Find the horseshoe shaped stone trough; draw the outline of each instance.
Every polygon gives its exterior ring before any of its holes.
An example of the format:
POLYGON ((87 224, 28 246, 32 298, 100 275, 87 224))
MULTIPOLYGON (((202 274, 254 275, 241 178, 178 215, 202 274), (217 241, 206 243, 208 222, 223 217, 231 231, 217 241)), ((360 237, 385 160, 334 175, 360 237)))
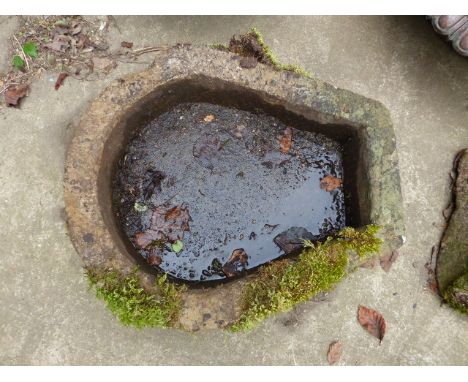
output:
MULTIPOLYGON (((179 46, 160 52, 153 65, 148 70, 117 79, 97 97, 81 120, 68 151, 65 167, 64 194, 70 237, 87 270, 114 270, 124 275, 130 274, 139 265, 137 275, 145 287, 151 289, 155 276, 154 272, 139 261, 132 246, 119 227, 112 208, 112 181, 116 166, 133 132, 146 121, 153 119, 171 107, 183 102, 206 102, 248 110, 260 109, 287 123, 333 137, 343 144, 348 163, 344 179, 348 195, 346 207, 350 217, 346 224, 356 228, 373 222, 381 227, 380 236, 384 240, 383 255, 398 248, 404 240, 399 170, 394 132, 388 110, 380 103, 313 78, 305 78, 292 72, 280 71, 262 64, 248 69, 240 67, 239 56, 205 47, 179 46)), ((182 295, 182 310, 175 326, 193 330, 225 327, 235 320, 239 313, 238 297, 245 282, 256 276, 253 271, 247 276, 213 286, 188 288, 182 295)))

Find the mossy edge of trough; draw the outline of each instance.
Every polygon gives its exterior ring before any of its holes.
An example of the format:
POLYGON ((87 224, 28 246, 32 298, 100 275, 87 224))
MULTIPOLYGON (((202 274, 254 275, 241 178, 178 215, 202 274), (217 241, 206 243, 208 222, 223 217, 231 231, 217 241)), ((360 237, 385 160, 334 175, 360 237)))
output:
MULTIPOLYGON (((282 71, 292 72, 306 78, 314 78, 313 74, 307 71, 303 68, 298 65, 294 64, 284 64, 280 62, 274 54, 269 46, 265 42, 262 34, 256 27, 252 27, 248 32, 240 36, 241 38, 244 36, 251 36, 256 39, 256 40, 263 50, 263 54, 267 57, 270 66, 271 66, 277 70, 282 71)), ((227 44, 215 43, 210 45, 211 48, 222 51, 227 52, 231 52, 229 47, 227 44)), ((247 56, 238 51, 239 54, 247 56)))
MULTIPOLYGON (((353 252, 362 261, 379 252, 383 241, 375 235, 380 228, 375 225, 369 225, 362 230, 346 227, 333 236, 329 236, 324 243, 304 241, 304 249, 295 260, 286 259, 274 261, 267 265, 260 267, 257 277, 244 286, 241 296, 242 313, 237 321, 229 327, 230 332, 249 330, 271 315, 290 310, 296 305, 308 300, 318 293, 330 290, 348 273, 349 259, 353 252)), ((123 325, 132 326, 138 329, 145 327, 156 327, 165 328, 178 327, 177 320, 182 307, 181 295, 187 287, 170 282, 165 274, 157 276, 151 291, 144 287, 139 280, 136 268, 130 275, 123 275, 115 270, 87 270, 86 274, 92 289, 94 287, 97 299, 104 300, 107 306, 123 325)))
POLYGON ((185 290, 185 286, 172 283, 167 280, 167 275, 165 274, 156 277, 152 290, 150 291, 143 287, 137 275, 138 269, 136 267, 130 275, 123 275, 114 270, 106 270, 102 271, 92 270, 87 270, 86 273, 91 288, 94 287, 97 298, 105 301, 107 306, 111 311, 120 321, 124 326, 132 326, 138 329, 145 327, 159 327, 164 328, 173 327, 174 322, 177 320, 181 307, 181 293, 185 290))
POLYGON ((230 326, 230 331, 235 332, 251 329, 268 317, 276 313, 287 312, 297 305, 310 299, 319 293, 331 290, 348 272, 350 256, 356 255, 362 262, 379 252, 384 241, 376 236, 379 227, 375 225, 367 225, 364 230, 357 230, 347 227, 338 232, 335 236, 329 236, 324 243, 313 243, 309 241, 304 241, 304 249, 298 257, 297 261, 281 260, 262 267, 257 278, 246 285, 241 296, 242 312, 237 322, 230 326))

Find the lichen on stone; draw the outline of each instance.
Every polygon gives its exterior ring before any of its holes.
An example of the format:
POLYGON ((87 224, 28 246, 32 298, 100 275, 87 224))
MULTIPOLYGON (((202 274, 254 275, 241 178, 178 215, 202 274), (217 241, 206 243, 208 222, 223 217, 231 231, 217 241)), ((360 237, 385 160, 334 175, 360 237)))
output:
POLYGON ((158 327, 165 328, 173 326, 177 319, 181 308, 181 293, 184 288, 175 284, 169 282, 166 275, 157 276, 155 283, 151 291, 149 291, 142 287, 136 275, 136 270, 129 275, 124 276, 115 271, 99 271, 87 270, 87 276, 91 287, 94 287, 98 298, 104 300, 107 306, 124 325, 131 326, 136 328, 149 327, 158 327))
POLYGON ((231 331, 238 331, 251 329, 267 317, 275 313, 288 311, 298 304, 308 300, 318 293, 327 291, 333 288, 347 273, 350 252, 355 252, 362 260, 378 253, 383 242, 375 235, 380 227, 369 225, 363 230, 358 230, 348 227, 340 231, 334 237, 329 237, 322 243, 313 243, 309 241, 304 241, 304 249, 295 262, 287 259, 274 262, 261 268, 258 277, 245 286, 241 298, 241 306, 242 312, 239 319, 230 327, 231 331))
POLYGON ((311 78, 314 76, 309 72, 297 65, 291 64, 281 64, 273 53, 270 47, 266 44, 262 35, 257 28, 252 27, 248 32, 239 36, 233 36, 228 45, 222 44, 214 44, 210 45, 211 48, 240 55, 246 57, 254 57, 259 62, 272 67, 278 70, 292 72, 307 78, 311 78))

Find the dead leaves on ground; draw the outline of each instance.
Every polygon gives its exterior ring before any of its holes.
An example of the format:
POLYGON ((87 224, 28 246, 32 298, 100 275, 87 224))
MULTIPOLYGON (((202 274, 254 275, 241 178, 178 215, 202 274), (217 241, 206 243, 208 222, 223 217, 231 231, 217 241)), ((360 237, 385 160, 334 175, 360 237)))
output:
POLYGON ((182 240, 185 232, 190 230, 189 223, 191 218, 187 207, 177 206, 161 205, 154 208, 152 211, 150 227, 145 231, 136 233, 134 240, 135 244, 141 249, 145 249, 152 246, 153 243, 174 243, 179 240, 182 240))
POLYGON ((13 86, 9 87, 6 91, 5 89, 4 96, 5 102, 7 106, 16 106, 18 105, 20 100, 27 95, 29 90, 29 86, 26 84, 22 84, 24 85, 13 86))
POLYGON ((386 272, 388 272, 391 268, 393 263, 395 262, 399 255, 399 252, 397 251, 392 251, 392 252, 380 258, 380 265, 382 269, 386 272))
POLYGON ((284 131, 282 136, 280 138, 280 149, 281 153, 286 154, 289 152, 292 146, 293 131, 291 127, 287 127, 284 131))
POLYGON ((55 90, 57 90, 62 86, 63 82, 68 75, 69 74, 65 72, 61 72, 63 73, 60 73, 55 83, 55 90))
POLYGON ((342 354, 343 346, 341 342, 339 341, 335 341, 330 344, 327 355, 327 358, 329 365, 333 365, 340 360, 342 354))
MULTIPOLYGON (((93 21, 86 20, 80 16, 25 16, 20 19, 19 29, 12 37, 12 53, 24 63, 24 67, 20 71, 13 58, 11 70, 2 77, 4 97, 7 106, 16 106, 25 93, 23 88, 18 88, 19 84, 29 84, 34 77, 42 75, 45 71, 56 71, 60 73, 65 72, 77 78, 86 78, 93 72, 92 57, 91 53, 99 51, 99 55, 105 55, 104 51, 108 49, 109 45, 104 34, 93 21)), ((59 89, 64 78, 61 73, 59 78, 55 83, 55 88, 59 89)))
POLYGON ((121 47, 125 48, 130 49, 133 47, 133 42, 129 42, 123 41, 121 43, 121 47))
POLYGON ((386 330, 386 323, 384 318, 381 313, 370 308, 359 305, 358 310, 358 320, 362 327, 366 329, 369 333, 379 339, 380 343, 384 337, 386 330))
POLYGON ((79 52, 90 52, 96 49, 99 50, 106 50, 109 46, 97 33, 91 34, 84 21, 76 19, 63 19, 55 23, 55 27, 51 33, 52 41, 49 43, 44 45, 44 47, 58 53, 64 53, 70 50, 71 54, 75 55, 79 52))
POLYGON ((337 188, 341 187, 342 183, 342 180, 331 175, 326 176, 320 180, 320 188, 326 190, 324 191, 330 192, 336 189, 337 188))
MULTIPOLYGON (((358 309, 357 316, 358 321, 363 328, 367 330, 370 334, 382 341, 386 332, 386 323, 383 315, 379 312, 370 308, 364 307, 366 306, 359 305, 358 309)), ((327 354, 327 358, 329 365, 333 365, 339 361, 341 357, 343 349, 343 344, 339 341, 333 341, 329 346, 327 354)))

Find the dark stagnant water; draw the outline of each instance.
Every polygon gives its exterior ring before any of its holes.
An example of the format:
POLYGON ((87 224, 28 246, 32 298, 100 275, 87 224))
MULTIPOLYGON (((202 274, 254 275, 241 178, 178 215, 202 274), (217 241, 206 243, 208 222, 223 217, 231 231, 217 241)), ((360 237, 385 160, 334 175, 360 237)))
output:
POLYGON ((301 248, 302 238, 318 240, 345 226, 345 211, 343 191, 341 187, 328 191, 320 187, 320 180, 329 175, 342 179, 342 149, 339 143, 320 134, 292 129, 292 147, 286 154, 280 151, 280 141, 287 127, 274 117, 206 103, 186 103, 174 107, 143 127, 129 143, 124 157, 120 160, 114 181, 113 201, 116 214, 126 234, 139 254, 152 266, 160 269, 179 279, 192 281, 217 280, 238 275, 245 271, 285 255, 293 255, 301 248), (170 244, 179 239, 175 246, 170 244))

